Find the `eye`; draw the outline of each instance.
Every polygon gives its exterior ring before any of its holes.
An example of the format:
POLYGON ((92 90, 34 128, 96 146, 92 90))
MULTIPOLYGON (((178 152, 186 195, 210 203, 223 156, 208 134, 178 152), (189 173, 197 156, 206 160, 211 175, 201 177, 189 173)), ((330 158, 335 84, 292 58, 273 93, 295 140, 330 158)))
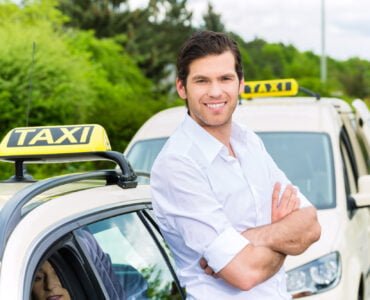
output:
POLYGON ((43 274, 36 274, 34 281, 34 282, 38 282, 43 280, 44 277, 43 274))
POLYGON ((233 77, 229 76, 224 76, 220 79, 225 82, 232 81, 233 79, 233 77))
POLYGON ((209 82, 209 78, 208 78, 204 76, 195 76, 192 78, 192 82, 196 84, 205 84, 209 82))

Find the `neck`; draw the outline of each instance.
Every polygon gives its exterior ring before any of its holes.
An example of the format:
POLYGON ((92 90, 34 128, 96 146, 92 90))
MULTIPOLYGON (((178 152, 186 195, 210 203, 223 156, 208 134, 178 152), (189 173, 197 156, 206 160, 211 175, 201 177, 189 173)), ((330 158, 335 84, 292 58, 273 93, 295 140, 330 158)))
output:
POLYGON ((227 147, 230 155, 235 157, 235 155, 232 149, 230 141, 231 137, 231 122, 229 123, 219 127, 207 126, 203 126, 204 129, 210 134, 227 147))

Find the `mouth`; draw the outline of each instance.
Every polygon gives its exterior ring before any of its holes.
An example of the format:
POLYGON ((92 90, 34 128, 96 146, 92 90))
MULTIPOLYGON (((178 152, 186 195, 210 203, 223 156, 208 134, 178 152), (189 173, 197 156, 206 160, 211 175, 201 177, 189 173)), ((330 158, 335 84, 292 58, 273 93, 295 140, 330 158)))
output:
POLYGON ((47 297, 47 300, 59 300, 63 297, 60 295, 54 295, 56 296, 51 296, 47 297))
POLYGON ((222 102, 220 103, 206 103, 206 106, 211 109, 213 110, 217 110, 223 108, 226 104, 226 102, 222 102))

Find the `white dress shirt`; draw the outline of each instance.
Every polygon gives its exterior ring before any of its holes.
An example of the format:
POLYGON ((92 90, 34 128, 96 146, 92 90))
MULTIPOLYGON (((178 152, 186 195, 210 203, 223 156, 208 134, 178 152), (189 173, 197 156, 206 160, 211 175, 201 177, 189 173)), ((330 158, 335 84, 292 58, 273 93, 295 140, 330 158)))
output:
MULTIPOLYGON (((263 143, 255 133, 236 124, 232 123, 231 144, 237 159, 229 155, 226 147, 201 127, 191 117, 186 116, 184 121, 166 143, 153 165, 151 177, 153 208, 160 228, 174 256, 178 274, 181 284, 186 287, 187 299, 251 299, 255 300, 272 299, 292 299, 286 290, 285 273, 283 268, 271 278, 248 291, 242 291, 221 280, 205 274, 199 265, 200 258, 204 257, 216 273, 226 266, 249 242, 240 233, 248 229, 271 223, 271 206, 273 185, 277 182, 281 182, 283 187, 290 182, 265 150, 263 143)), ((301 207, 310 205, 309 201, 300 193, 301 207)))

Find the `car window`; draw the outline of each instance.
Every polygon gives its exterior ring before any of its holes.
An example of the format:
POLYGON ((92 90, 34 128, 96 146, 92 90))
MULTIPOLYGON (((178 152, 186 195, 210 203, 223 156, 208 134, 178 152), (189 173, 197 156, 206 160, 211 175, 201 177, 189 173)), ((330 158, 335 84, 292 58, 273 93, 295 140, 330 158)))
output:
MULTIPOLYGON (((107 258, 100 259, 99 264, 102 260, 108 278, 102 278, 102 281, 108 291, 115 289, 118 295, 118 299, 181 299, 180 293, 176 286, 175 280, 167 263, 153 238, 136 213, 130 213, 113 217, 88 225, 78 230, 77 235, 83 238, 86 234, 91 234, 107 258), (113 280, 107 265, 108 259, 114 276, 113 280), (117 286, 117 280, 123 290, 123 294, 117 286)), ((91 251, 91 246, 89 244, 90 254, 98 256, 91 251)), ((98 260, 94 259, 95 264, 98 260)))
POLYGON ((261 132, 257 134, 262 138, 267 150, 277 164, 284 172, 293 184, 297 185, 302 193, 319 209, 323 209, 335 207, 335 197, 334 172, 331 143, 328 135, 323 133, 293 132, 261 132))
POLYGON ((167 138, 160 138, 156 139, 152 139, 137 141, 128 152, 127 157, 132 167, 136 171, 150 172, 154 161, 157 156, 162 148, 164 144, 167 140, 167 138))
MULTIPOLYGON (((323 209, 335 207, 335 189, 334 172, 331 143, 328 135, 323 133, 293 132, 256 132, 262 139, 268 151, 278 165, 286 174, 291 181, 300 188, 301 192, 319 209, 323 209)), ((154 161, 167 139, 166 137, 159 139, 154 139, 144 140, 136 142, 129 152, 127 157, 135 170, 150 172, 154 161)))
POLYGON ((344 174, 346 193, 348 197, 351 193, 356 193, 357 190, 356 185, 357 178, 358 174, 356 164, 356 162, 353 156, 353 151, 349 141, 349 139, 347 135, 345 130, 343 129, 341 132, 340 139, 340 143, 342 159, 343 162, 344 174))
MULTIPOLYGON (((159 227, 155 221, 155 216, 152 208, 148 208, 148 209, 142 211, 141 213, 143 217, 147 220, 146 224, 149 226, 149 230, 155 235, 156 239, 160 245, 162 250, 165 252, 165 256, 168 261, 171 268, 171 272, 175 275, 174 265, 175 267, 175 261, 168 245, 164 239, 160 231, 159 227)), ((180 285, 179 281, 177 281, 178 288, 181 288, 180 285)), ((185 295, 185 291, 183 288, 182 292, 184 293, 184 297, 185 295)))
POLYGON ((37 284, 41 293, 47 293, 50 298, 61 293, 66 294, 63 299, 93 300, 106 299, 104 292, 101 287, 103 286, 95 276, 91 276, 90 264, 85 263, 85 257, 81 251, 73 234, 69 233, 54 242, 42 255, 35 266, 35 268, 32 267, 32 285, 30 290, 25 293, 30 295, 28 299, 33 300, 45 298, 35 296, 35 284, 37 284), (57 275, 59 284, 52 284, 48 279, 50 272, 50 268, 57 275), (45 263, 51 264, 45 270, 45 263), (45 271, 49 269, 49 272, 45 271), (69 299, 67 296, 69 293, 69 299), (40 272, 42 276, 40 277, 40 272))

